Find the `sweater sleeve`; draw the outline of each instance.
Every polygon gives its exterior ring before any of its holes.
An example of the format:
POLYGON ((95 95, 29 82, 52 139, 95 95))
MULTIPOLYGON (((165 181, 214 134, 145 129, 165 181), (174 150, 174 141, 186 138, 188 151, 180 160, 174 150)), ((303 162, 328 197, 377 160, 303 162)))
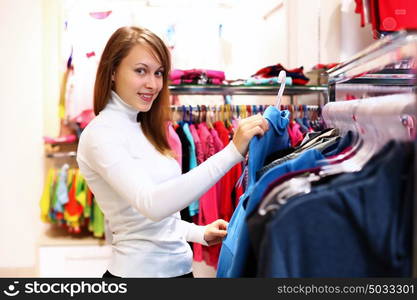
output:
POLYGON ((141 163, 141 159, 133 158, 123 144, 115 138, 110 139, 109 136, 118 136, 109 133, 96 135, 96 131, 94 136, 90 135, 85 137, 84 142, 80 141, 77 160, 87 165, 105 180, 122 198, 126 200, 143 215, 154 221, 159 221, 186 207, 205 193, 233 166, 244 159, 232 142, 221 151, 211 157, 197 167, 184 174, 158 184, 153 183, 141 163))
POLYGON ((193 242, 201 244, 205 246, 209 246, 208 245, 204 238, 204 234, 206 229, 206 226, 200 226, 193 223, 187 222, 183 220, 178 219, 178 224, 182 229, 185 234, 185 240, 189 242, 193 242))

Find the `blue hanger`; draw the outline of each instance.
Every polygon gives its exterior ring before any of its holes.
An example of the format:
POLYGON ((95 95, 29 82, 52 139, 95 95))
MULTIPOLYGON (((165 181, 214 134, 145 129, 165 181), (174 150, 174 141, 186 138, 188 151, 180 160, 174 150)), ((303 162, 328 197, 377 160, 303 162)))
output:
POLYGON ((189 122, 190 124, 193 123, 192 116, 193 109, 191 105, 189 105, 189 122))

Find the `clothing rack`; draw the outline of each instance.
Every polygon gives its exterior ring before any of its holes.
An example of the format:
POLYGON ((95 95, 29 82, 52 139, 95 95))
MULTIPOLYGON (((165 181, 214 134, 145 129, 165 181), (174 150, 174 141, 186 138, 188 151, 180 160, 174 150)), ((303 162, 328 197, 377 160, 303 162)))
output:
MULTIPOLYGON (((278 91, 279 87, 278 85, 274 86, 274 85, 267 86, 263 85, 255 86, 245 86, 223 85, 170 85, 169 88, 170 93, 174 95, 276 95, 278 91)), ((284 95, 301 95, 319 93, 327 94, 327 86, 303 86, 286 86, 284 93, 284 95)))
MULTIPOLYGON (((328 100, 331 102, 345 100, 344 98, 349 92, 355 90, 351 87, 356 85, 357 94, 354 99, 366 98, 370 92, 380 95, 393 95, 404 92, 413 92, 416 96, 416 77, 417 55, 417 31, 401 31, 385 37, 357 54, 350 59, 327 71, 329 77, 328 82, 328 100)), ((412 274, 413 278, 417 278, 417 194, 414 190, 413 227, 413 253, 412 274)), ((414 174, 417 174, 417 159, 414 159, 414 174)), ((414 104, 417 108, 417 99, 414 104)), ((413 115, 415 121, 417 116, 413 115)))
MULTIPOLYGON (((251 107, 256 106, 257 108, 262 107, 261 109, 266 109, 267 105, 235 105, 227 104, 225 105, 171 105, 170 107, 172 111, 176 111, 180 112, 182 111, 195 112, 207 110, 210 110, 214 112, 221 111, 225 107, 230 107, 231 111, 237 111, 240 107, 244 106, 248 107, 249 106, 251 107)), ((317 105, 282 105, 283 110, 289 108, 287 107, 292 107, 293 111, 301 111, 305 110, 310 111, 317 111, 321 109, 321 106, 317 105)))
POLYGON ((46 154, 46 157, 49 158, 59 158, 72 157, 76 157, 76 152, 74 151, 70 151, 68 152, 64 152, 50 153, 46 154))

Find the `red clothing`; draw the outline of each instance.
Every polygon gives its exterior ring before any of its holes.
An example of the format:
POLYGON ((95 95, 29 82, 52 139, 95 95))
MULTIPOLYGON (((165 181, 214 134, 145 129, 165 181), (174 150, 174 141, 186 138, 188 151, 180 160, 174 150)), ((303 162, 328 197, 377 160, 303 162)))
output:
POLYGON ((365 25, 364 9, 363 4, 363 0, 355 0, 356 5, 355 10, 354 12, 360 14, 361 16, 361 27, 364 27, 365 25))
POLYGON ((408 0, 386 0, 382 1, 379 1, 377 6, 378 10, 379 20, 379 31, 398 31, 404 29, 417 29, 417 2, 408 0))
MULTIPOLYGON (((243 193, 242 186, 236 187, 236 184, 242 173, 242 167, 240 163, 232 168, 221 180, 221 196, 219 208, 220 219, 221 218, 229 222, 240 197, 243 193)), ((217 132, 220 138, 224 145, 226 145, 230 142, 229 135, 230 131, 226 128, 223 122, 217 120, 213 125, 217 132)))
MULTIPOLYGON (((199 200, 199 210, 197 224, 200 225, 207 225, 213 222, 219 218, 218 200, 217 198, 220 188, 220 182, 218 182, 205 193, 199 200)), ((206 123, 199 123, 198 126, 197 131, 201 144, 201 156, 203 161, 204 161, 216 153, 215 150, 214 139, 207 127, 206 123)), ((193 244, 194 254, 194 260, 198 261, 205 260, 208 265, 216 267, 220 251, 220 246, 218 245, 209 247, 196 243, 193 244)))
POLYGON ((76 200, 76 173, 74 173, 72 181, 72 184, 68 194, 68 202, 64 205, 65 209, 66 212, 71 216, 76 216, 80 217, 83 212, 83 208, 81 204, 76 200))

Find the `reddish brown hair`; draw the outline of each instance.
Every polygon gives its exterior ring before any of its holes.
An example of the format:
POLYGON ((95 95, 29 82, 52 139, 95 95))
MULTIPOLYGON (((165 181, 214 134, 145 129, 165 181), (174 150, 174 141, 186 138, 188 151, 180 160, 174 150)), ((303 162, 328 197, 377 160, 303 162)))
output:
POLYGON ((148 112, 140 112, 139 117, 143 132, 148 139, 159 152, 165 155, 172 155, 166 133, 167 122, 169 119, 169 101, 168 78, 171 64, 169 51, 163 41, 156 35, 150 31, 144 28, 134 27, 122 27, 114 32, 108 41, 105 47, 98 67, 94 89, 94 112, 97 116, 101 112, 107 104, 111 95, 112 85, 112 75, 116 70, 122 61, 129 53, 133 46, 140 44, 149 48, 163 67, 163 86, 158 96, 148 112))

